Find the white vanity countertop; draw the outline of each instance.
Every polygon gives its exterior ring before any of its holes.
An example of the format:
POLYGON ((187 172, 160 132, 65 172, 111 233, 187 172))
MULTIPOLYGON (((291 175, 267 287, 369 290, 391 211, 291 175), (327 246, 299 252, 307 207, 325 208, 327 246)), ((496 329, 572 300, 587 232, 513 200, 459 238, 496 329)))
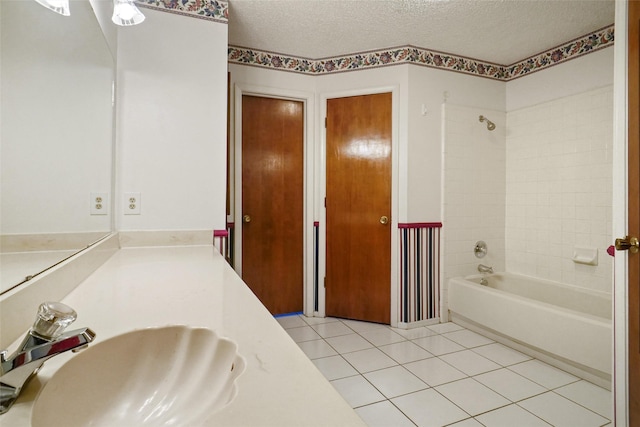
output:
MULTIPOLYGON (((78 319, 69 329, 88 326, 98 334, 94 344, 116 335, 136 329, 174 324, 208 327, 238 343, 238 351, 247 361, 246 371, 237 379, 238 395, 228 406, 213 415, 205 425, 218 426, 364 426, 362 421, 293 341, 212 246, 125 248, 120 250, 62 301, 78 311, 78 319)), ((20 398, 8 412, 0 417, 0 426, 30 426, 31 409, 37 393, 58 368, 74 354, 70 353, 51 358, 24 390, 20 398)))

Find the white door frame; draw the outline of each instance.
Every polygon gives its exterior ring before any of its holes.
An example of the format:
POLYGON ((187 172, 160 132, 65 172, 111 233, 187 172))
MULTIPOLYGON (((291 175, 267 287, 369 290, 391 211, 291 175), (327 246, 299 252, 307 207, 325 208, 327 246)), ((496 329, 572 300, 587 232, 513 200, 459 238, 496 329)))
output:
MULTIPOLYGON (((391 275, 390 279, 391 287, 391 301, 390 320, 391 326, 397 326, 398 320, 398 249, 398 235, 397 231, 399 219, 399 155, 400 151, 399 130, 399 95, 400 89, 399 85, 393 85, 354 90, 320 93, 319 117, 322 124, 320 141, 319 188, 323 208, 326 195, 326 128, 324 124, 327 113, 327 101, 330 99, 392 92, 392 114, 391 203, 391 275)), ((326 209, 319 209, 320 226, 319 231, 319 278, 326 277, 326 209)), ((326 292, 321 278, 318 293, 318 304, 319 308, 317 315, 322 317, 326 316, 326 292)))
POLYGON ((311 316, 313 312, 313 238, 314 164, 315 160, 313 145, 315 106, 315 95, 311 92, 295 91, 283 89, 235 83, 234 109, 233 147, 229 155, 231 156, 230 165, 233 169, 233 179, 230 191, 234 196, 231 215, 235 224, 234 268, 240 276, 242 272, 242 96, 247 95, 298 101, 302 102, 304 106, 304 121, 303 142, 304 146, 303 173, 303 267, 303 311, 305 315, 311 316))
MULTIPOLYGON (((624 237, 628 231, 628 166, 627 143, 628 139, 627 76, 628 23, 627 2, 616 1, 615 10, 615 22, 616 40, 614 46, 614 114, 613 163, 613 238, 624 237)), ((627 426, 629 421, 628 403, 628 320, 628 253, 624 251, 615 252, 613 297, 614 301, 613 372, 613 396, 614 422, 616 426, 627 426)))

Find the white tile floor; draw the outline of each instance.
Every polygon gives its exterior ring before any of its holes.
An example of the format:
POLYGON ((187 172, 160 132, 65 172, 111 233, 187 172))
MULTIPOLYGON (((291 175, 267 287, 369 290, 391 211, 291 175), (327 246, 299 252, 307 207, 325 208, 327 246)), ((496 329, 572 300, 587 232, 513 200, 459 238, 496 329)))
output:
POLYGON ((296 315, 276 319, 337 390, 369 426, 401 427, 406 426, 443 426, 470 427, 474 426, 503 427, 545 426, 572 427, 607 426, 611 424, 611 395, 609 391, 502 345, 453 323, 447 323, 407 330, 401 330, 378 324, 331 318, 310 318, 296 315))

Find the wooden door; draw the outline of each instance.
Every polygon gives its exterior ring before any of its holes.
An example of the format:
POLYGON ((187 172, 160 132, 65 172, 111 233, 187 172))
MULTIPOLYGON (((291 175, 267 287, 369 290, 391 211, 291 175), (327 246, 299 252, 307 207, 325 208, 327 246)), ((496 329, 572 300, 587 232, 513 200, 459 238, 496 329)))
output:
MULTIPOLYGON (((628 119, 629 123, 628 136, 628 231, 630 236, 640 237, 640 127, 639 123, 640 109, 640 1, 629 1, 629 18, 628 73, 628 119)), ((629 297, 628 309, 629 319, 628 331, 629 335, 629 407, 630 426, 635 427, 640 426, 640 264, 640 253, 629 253, 628 293, 629 297)))
POLYGON ((243 95, 242 117, 242 278, 271 313, 278 314, 302 311, 303 301, 303 102, 243 95))
POLYGON ((391 93, 332 99, 327 101, 326 206, 326 315, 384 323, 390 323, 391 189, 391 93))

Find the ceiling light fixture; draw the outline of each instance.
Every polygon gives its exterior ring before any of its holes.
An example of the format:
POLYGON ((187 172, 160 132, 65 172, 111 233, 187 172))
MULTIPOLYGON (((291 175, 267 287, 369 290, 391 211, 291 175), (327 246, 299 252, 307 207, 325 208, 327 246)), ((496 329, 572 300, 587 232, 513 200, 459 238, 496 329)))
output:
MULTIPOLYGON (((112 17, 112 21, 117 25, 122 26, 128 26, 140 24, 145 20, 145 16, 140 11, 135 4, 133 0, 113 0, 114 8, 112 17)), ((35 0, 41 5, 55 12, 64 16, 70 16, 69 0, 35 0)))
POLYGON ((35 0, 40 4, 45 7, 55 12, 64 16, 70 16, 69 0, 35 0))
POLYGON ((133 0, 114 0, 114 10, 112 20, 116 25, 127 26, 136 25, 142 23, 145 19, 145 17, 136 6, 133 0))

